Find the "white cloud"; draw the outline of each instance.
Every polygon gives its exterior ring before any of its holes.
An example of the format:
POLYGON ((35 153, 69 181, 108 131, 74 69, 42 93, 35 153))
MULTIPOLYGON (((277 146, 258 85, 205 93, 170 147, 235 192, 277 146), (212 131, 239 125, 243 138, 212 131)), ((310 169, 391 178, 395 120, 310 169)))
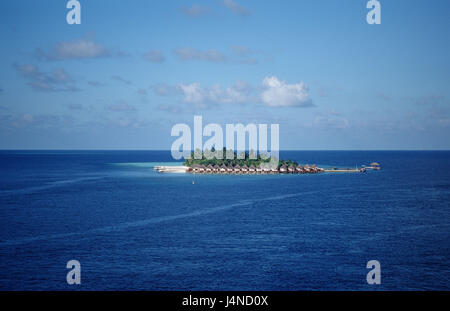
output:
POLYGON ((122 100, 117 103, 118 104, 114 104, 107 106, 108 110, 118 112, 127 112, 136 111, 136 109, 134 106, 130 105, 124 101, 122 100))
POLYGON ((200 60, 214 62, 224 62, 227 60, 226 56, 219 51, 214 49, 205 51, 203 51, 188 47, 182 47, 184 48, 179 48, 174 50, 175 55, 181 60, 185 61, 188 60, 200 60))
POLYGON ((202 6, 198 4, 194 4, 190 7, 181 7, 181 11, 186 15, 192 17, 199 17, 209 12, 209 8, 202 6))
POLYGON ((165 61, 165 58, 161 51, 156 50, 153 50, 149 51, 143 55, 144 59, 145 59, 151 62, 157 63, 161 63, 165 61))
POLYGON ((188 103, 195 103, 193 104, 201 103, 205 100, 206 96, 204 91, 201 87, 199 83, 194 83, 186 85, 184 84, 179 84, 178 86, 182 92, 184 97, 184 101, 188 103))
POLYGON ((137 93, 142 96, 146 96, 147 95, 147 91, 145 89, 139 88, 138 90, 137 88, 137 93))
POLYGON ((247 83, 239 81, 235 85, 224 88, 220 85, 216 85, 209 87, 202 87, 199 83, 185 84, 179 84, 178 88, 183 95, 184 102, 193 104, 199 106, 204 106, 210 104, 230 104, 235 103, 239 104, 248 102, 250 99, 250 88, 247 83))
POLYGON ((150 87, 157 95, 162 96, 166 96, 172 93, 172 87, 164 83, 161 83, 150 87))
POLYGON ((90 86, 97 87, 101 87, 105 86, 105 84, 101 82, 92 80, 93 81, 89 81, 87 82, 90 86))
POLYGON ((241 64, 254 64, 258 63, 257 59, 253 56, 257 53, 256 52, 252 50, 247 46, 239 45, 235 45, 231 47, 232 50, 234 55, 237 56, 234 61, 241 64))
POLYGON ((263 81, 263 86, 265 90, 261 94, 261 98, 264 104, 271 107, 307 107, 313 105, 309 93, 309 89, 303 81, 299 83, 295 84, 288 84, 284 81, 280 81, 277 77, 274 76, 270 77, 266 77, 263 81))
POLYGON ((313 121, 312 126, 317 128, 326 129, 344 129, 349 127, 349 122, 347 118, 343 116, 339 113, 333 110, 329 111, 327 111, 319 113, 317 113, 313 121))
POLYGON ((274 77, 266 77, 262 83, 262 88, 253 88, 246 82, 242 81, 238 81, 234 84, 229 86, 224 86, 219 84, 204 86, 197 82, 191 83, 181 83, 173 87, 163 84, 152 86, 153 91, 158 95, 165 96, 172 94, 181 94, 183 102, 190 104, 198 108, 206 108, 212 105, 223 104, 240 104, 255 103, 261 100, 266 105, 272 107, 304 107, 313 106, 307 86, 302 82, 295 84, 289 84, 274 77))
POLYGON ((239 64, 255 64, 259 62, 256 56, 259 52, 251 50, 249 47, 241 45, 235 45, 231 47, 231 53, 223 52, 216 49, 202 50, 190 47, 184 47, 178 48, 173 50, 173 52, 178 59, 184 61, 205 61, 218 63, 239 64))
POLYGON ((240 55, 241 56, 246 56, 254 53, 253 52, 248 46, 239 45, 235 45, 231 47, 232 51, 236 54, 240 55))
POLYGON ((223 2, 225 6, 226 7, 231 11, 237 15, 246 16, 250 14, 250 11, 242 6, 236 2, 232 0, 224 0, 223 2))
POLYGON ((14 64, 14 67, 20 75, 24 77, 28 81, 28 85, 30 85, 34 90, 41 91, 55 92, 60 91, 78 91, 79 89, 75 86, 75 82, 73 78, 62 68, 58 68, 50 72, 42 72, 37 66, 30 64, 14 64))
POLYGON ((39 115, 28 113, 18 114, 0 115, 0 128, 7 130, 19 129, 26 128, 34 130, 47 129, 67 129, 74 125, 74 119, 72 115, 63 115, 47 114, 39 115))
POLYGON ((78 40, 62 42, 57 43, 55 47, 49 52, 45 52, 40 49, 37 50, 38 57, 47 60, 54 60, 77 59, 90 59, 110 56, 111 54, 102 44, 97 43, 90 39, 80 39, 78 40))
POLYGON ((110 78, 113 80, 120 82, 126 85, 131 85, 132 83, 132 82, 118 75, 112 75, 110 78))
POLYGON ((315 127, 329 129, 343 129, 348 127, 349 123, 347 119, 342 117, 334 117, 320 116, 316 116, 313 123, 315 127))
POLYGON ((79 103, 71 103, 73 104, 69 104, 68 107, 71 110, 83 110, 83 105, 79 103))

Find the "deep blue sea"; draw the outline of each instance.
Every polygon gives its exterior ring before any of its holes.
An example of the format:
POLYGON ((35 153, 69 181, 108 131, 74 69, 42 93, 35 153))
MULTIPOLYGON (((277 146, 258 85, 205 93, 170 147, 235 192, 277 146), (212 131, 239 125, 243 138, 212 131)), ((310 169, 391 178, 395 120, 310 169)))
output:
POLYGON ((328 173, 309 175, 260 175, 254 176, 170 174, 158 174, 152 169, 155 164, 173 161, 168 151, 0 151, 0 290, 7 290, 337 290, 450 290, 450 151, 284 151, 280 157, 317 165, 351 167, 377 161, 383 169, 364 173, 328 173), (66 262, 76 258, 81 264, 81 285, 68 285, 66 281, 66 262), (381 265, 381 285, 368 285, 366 280, 368 260, 378 260, 381 265))

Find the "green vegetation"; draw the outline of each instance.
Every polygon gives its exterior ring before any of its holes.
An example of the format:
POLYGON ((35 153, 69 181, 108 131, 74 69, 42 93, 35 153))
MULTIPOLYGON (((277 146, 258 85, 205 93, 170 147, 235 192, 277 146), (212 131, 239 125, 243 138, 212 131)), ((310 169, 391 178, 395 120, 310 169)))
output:
MULTIPOLYGON (((232 150, 227 150, 224 147, 222 151, 216 151, 214 147, 210 150, 206 150, 202 153, 199 149, 191 153, 191 158, 185 160, 184 165, 190 167, 195 164, 200 165, 206 166, 210 165, 214 166, 217 165, 221 166, 224 164, 228 167, 237 165, 242 166, 247 165, 249 168, 252 164, 255 168, 256 167, 263 163, 269 163, 271 159, 263 154, 257 154, 253 151, 247 152, 242 152, 238 154, 232 150), (200 158, 200 154, 202 159, 195 159, 194 155, 199 155, 198 158, 200 158), (227 159, 227 157, 230 158, 232 157, 232 159, 227 159)), ((295 161, 287 160, 288 161, 280 160, 279 159, 278 166, 279 168, 283 165, 290 166, 296 166, 299 164, 295 161)))

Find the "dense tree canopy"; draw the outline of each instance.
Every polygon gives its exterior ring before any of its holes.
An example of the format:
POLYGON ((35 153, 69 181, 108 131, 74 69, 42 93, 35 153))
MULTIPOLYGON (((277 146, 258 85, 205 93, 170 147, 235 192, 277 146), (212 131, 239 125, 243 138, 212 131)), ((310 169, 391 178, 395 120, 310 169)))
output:
MULTIPOLYGON (((241 152, 238 154, 232 150, 227 150, 224 148, 220 151, 215 150, 214 147, 210 150, 206 150, 203 152, 197 150, 191 153, 190 159, 186 159, 184 165, 190 167, 195 164, 207 166, 210 165, 214 166, 217 165, 235 166, 237 165, 242 166, 244 165, 257 167, 261 164, 270 162, 271 158, 266 156, 267 155, 257 153, 252 150, 249 152, 241 152), (200 159, 195 159, 195 155, 200 159)), ((278 167, 281 167, 282 165, 291 166, 296 166, 299 164, 295 161, 287 160, 278 160, 278 167)))

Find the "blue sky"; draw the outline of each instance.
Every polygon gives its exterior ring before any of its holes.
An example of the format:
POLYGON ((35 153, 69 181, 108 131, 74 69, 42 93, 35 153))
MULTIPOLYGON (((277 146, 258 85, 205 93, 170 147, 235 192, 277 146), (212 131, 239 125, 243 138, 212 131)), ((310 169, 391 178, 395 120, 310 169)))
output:
POLYGON ((166 1, 81 1, 81 25, 67 25, 65 1, 0 1, 2 47, 0 53, 0 149, 169 149, 175 138, 170 136, 171 127, 178 122, 192 124, 194 115, 202 115, 204 123, 280 123, 280 149, 450 149, 450 35, 450 1, 381 1, 381 25, 367 25, 366 20, 366 1, 299 0, 293 1, 220 0, 166 1))

